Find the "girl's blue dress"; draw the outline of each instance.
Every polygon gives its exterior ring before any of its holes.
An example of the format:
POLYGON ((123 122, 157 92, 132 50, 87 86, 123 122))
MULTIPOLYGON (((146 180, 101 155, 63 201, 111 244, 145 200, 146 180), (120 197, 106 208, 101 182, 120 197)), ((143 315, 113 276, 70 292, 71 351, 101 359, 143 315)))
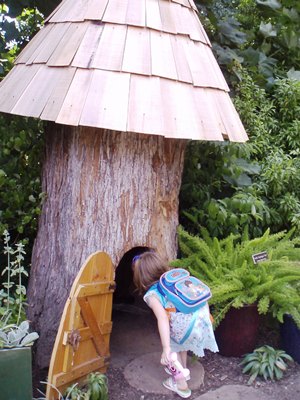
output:
MULTIPOLYGON (((170 336, 171 338, 170 343, 172 352, 188 351, 192 351, 195 355, 200 357, 204 356, 204 349, 208 349, 213 352, 218 352, 218 347, 214 335, 212 324, 210 318, 210 314, 207 302, 205 305, 193 313, 187 314, 179 312, 169 312, 170 320, 170 336)), ((146 303, 150 296, 155 296, 160 302, 164 308, 174 308, 173 304, 169 301, 158 291, 156 282, 144 295, 144 300, 146 303)))

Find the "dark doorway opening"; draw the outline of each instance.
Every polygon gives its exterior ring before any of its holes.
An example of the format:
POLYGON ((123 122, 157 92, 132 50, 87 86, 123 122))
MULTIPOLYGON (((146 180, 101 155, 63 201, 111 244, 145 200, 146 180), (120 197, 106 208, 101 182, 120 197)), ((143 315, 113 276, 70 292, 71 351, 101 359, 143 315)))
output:
POLYGON ((116 287, 113 300, 114 304, 135 304, 138 295, 135 290, 135 287, 133 283, 133 278, 132 261, 135 256, 140 254, 151 249, 147 247, 135 247, 130 250, 124 254, 119 263, 116 269, 116 273, 115 277, 116 287))
POLYGON ((135 256, 151 249, 152 248, 139 246, 133 248, 124 254, 119 263, 115 271, 115 276, 116 288, 114 293, 112 315, 113 326, 110 345, 111 355, 111 360, 110 367, 123 369, 134 359, 141 356, 146 353, 150 353, 157 352, 160 348, 160 341, 157 329, 156 319, 152 311, 145 303, 142 296, 136 289, 133 283, 132 261, 135 256))

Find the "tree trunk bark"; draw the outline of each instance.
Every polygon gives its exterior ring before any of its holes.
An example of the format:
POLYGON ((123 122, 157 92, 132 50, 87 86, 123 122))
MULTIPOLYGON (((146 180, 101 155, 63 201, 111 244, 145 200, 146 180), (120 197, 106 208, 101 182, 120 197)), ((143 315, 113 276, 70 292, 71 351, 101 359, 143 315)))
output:
POLYGON ((158 136, 143 135, 80 127, 71 127, 53 124, 49 124, 46 134, 46 151, 43 169, 43 191, 47 194, 39 224, 39 229, 33 250, 31 274, 28 290, 29 308, 27 315, 40 335, 37 345, 36 362, 41 367, 48 366, 51 353, 62 311, 73 281, 86 258, 92 253, 98 250, 107 252, 116 266, 125 252, 134 247, 142 246, 154 248, 169 259, 175 258, 177 249, 176 231, 178 223, 178 198, 180 187, 186 141, 169 139, 158 136))

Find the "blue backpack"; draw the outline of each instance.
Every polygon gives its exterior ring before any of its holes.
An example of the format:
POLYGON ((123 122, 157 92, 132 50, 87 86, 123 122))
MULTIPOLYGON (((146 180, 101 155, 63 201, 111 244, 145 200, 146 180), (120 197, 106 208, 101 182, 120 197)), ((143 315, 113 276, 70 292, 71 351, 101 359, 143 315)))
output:
POLYGON ((208 286, 207 286, 197 278, 190 275, 188 271, 180 268, 176 268, 166 272, 162 275, 158 284, 158 291, 164 296, 174 305, 177 311, 184 313, 191 313, 205 305, 207 301, 211 296, 211 292, 208 286))

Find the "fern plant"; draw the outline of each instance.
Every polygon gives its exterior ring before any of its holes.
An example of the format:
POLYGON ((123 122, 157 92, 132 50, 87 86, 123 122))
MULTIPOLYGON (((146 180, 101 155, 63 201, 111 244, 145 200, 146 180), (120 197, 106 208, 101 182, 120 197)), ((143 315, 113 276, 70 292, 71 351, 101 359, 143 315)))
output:
POLYGON ((293 231, 287 233, 283 232, 272 234, 267 230, 262 237, 249 240, 246 231, 243 236, 231 235, 224 239, 211 238, 205 229, 201 229, 201 236, 193 236, 180 227, 178 232, 179 236, 179 246, 183 257, 172 262, 172 266, 186 268, 195 276, 202 280, 211 288, 212 296, 210 303, 213 307, 213 314, 216 326, 219 324, 231 307, 239 308, 244 305, 257 303, 259 314, 265 314, 269 312, 282 323, 283 315, 287 313, 291 315, 296 323, 300 328, 300 292, 297 286, 300 276, 300 241, 298 237, 292 239, 293 231), (269 258, 265 261, 254 265, 252 255, 266 250, 269 258))

